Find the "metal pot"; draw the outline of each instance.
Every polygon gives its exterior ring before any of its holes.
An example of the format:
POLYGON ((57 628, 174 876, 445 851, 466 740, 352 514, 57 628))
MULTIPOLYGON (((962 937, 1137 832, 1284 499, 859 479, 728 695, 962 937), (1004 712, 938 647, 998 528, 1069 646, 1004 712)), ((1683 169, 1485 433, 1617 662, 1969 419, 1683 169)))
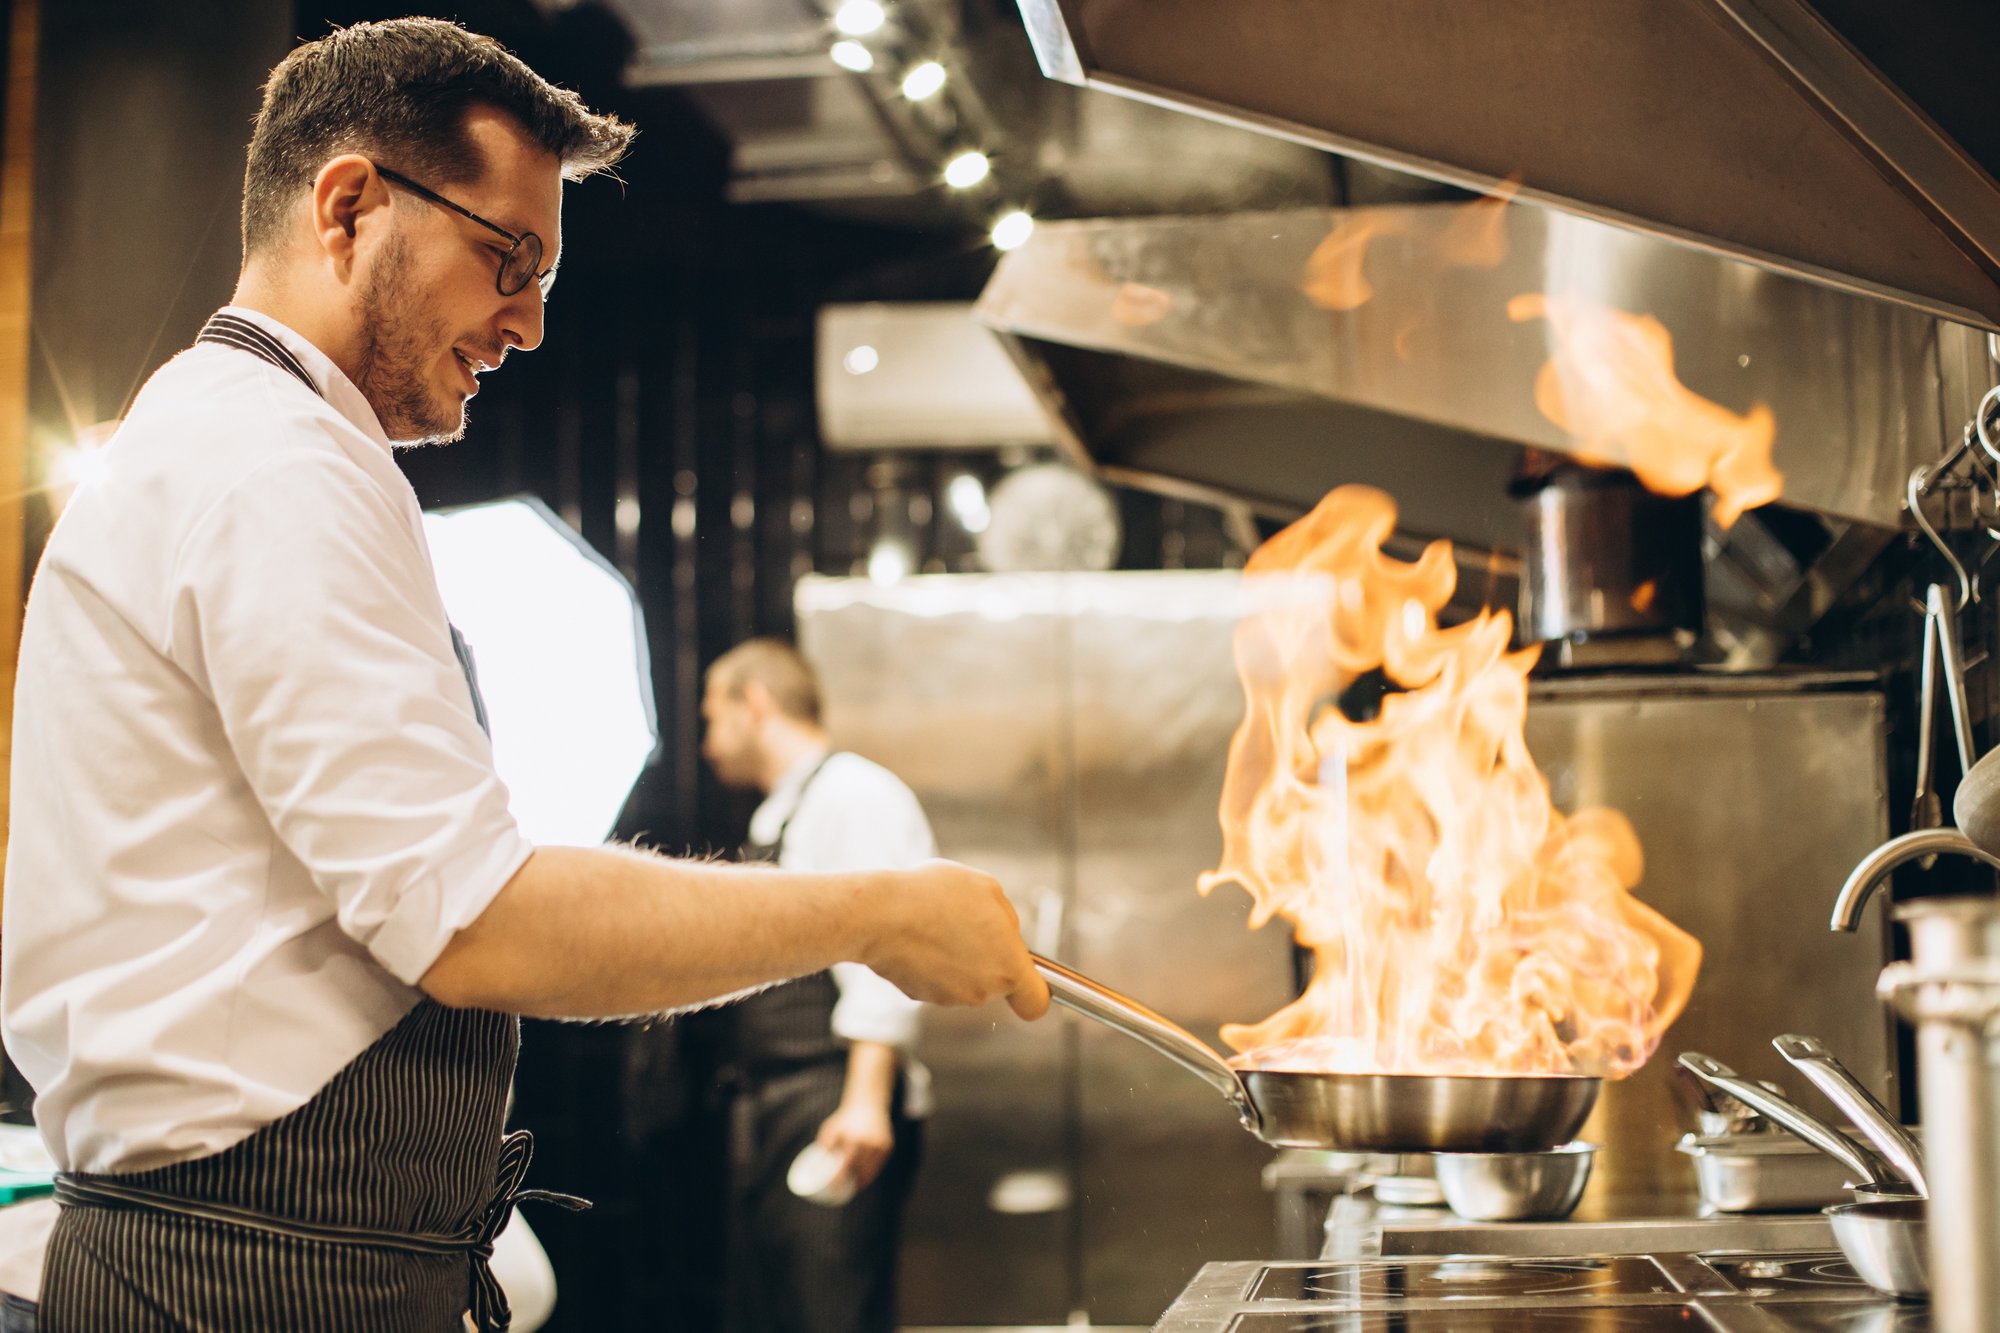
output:
POLYGON ((1056 1003, 1141 1041, 1216 1087, 1234 1107, 1246 1129, 1273 1146, 1361 1152, 1514 1152, 1546 1150, 1570 1141, 1592 1109, 1602 1084, 1600 1079, 1574 1076, 1445 1076, 1237 1070, 1186 1030, 1123 995, 1048 959, 1033 957, 1056 1003))
POLYGON ((1701 500, 1696 496, 1668 497, 1652 493, 1629 470, 1586 468, 1564 460, 1543 475, 1517 484, 1526 522, 1520 621, 1526 638, 1553 644, 1555 657, 1564 666, 1661 664, 1680 661, 1699 637, 1704 621, 1701 500))

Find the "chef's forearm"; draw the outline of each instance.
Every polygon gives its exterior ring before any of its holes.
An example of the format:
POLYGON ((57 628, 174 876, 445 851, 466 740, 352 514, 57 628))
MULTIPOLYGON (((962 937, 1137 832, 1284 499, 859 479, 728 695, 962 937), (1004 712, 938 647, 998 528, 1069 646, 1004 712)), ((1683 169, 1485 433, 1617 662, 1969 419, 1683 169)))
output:
POLYGON ((535 851, 475 922, 460 931, 421 979, 422 989, 445 1004, 556 1018, 614 1018, 683 1008, 845 961, 864 963, 914 998, 932 1003, 975 1004, 1004 995, 1024 1018, 1045 1010, 1048 996, 1019 937, 1017 919, 996 881, 974 870, 941 860, 907 870, 820 874, 675 860, 627 849, 542 847, 535 851))
POLYGON ((555 1018, 604 1018, 681 1008, 857 957, 868 951, 870 926, 881 916, 882 875, 817 875, 665 858, 627 849, 539 847, 475 922, 458 934, 422 979, 423 990, 444 1003, 555 1018))

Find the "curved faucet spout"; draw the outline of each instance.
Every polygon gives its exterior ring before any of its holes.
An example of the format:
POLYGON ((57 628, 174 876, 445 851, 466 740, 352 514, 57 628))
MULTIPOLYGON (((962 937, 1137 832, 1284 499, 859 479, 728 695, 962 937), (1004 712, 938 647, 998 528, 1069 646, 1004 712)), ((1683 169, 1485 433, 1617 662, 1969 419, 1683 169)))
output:
POLYGON ((1850 872, 1837 897, 1830 924, 1834 931, 1852 932, 1857 930, 1862 912, 1871 893, 1892 871, 1911 860, 1946 853, 1970 856, 2000 871, 2000 858, 1984 850, 1956 829, 1941 828, 1911 832, 1885 842, 1869 853, 1850 872))

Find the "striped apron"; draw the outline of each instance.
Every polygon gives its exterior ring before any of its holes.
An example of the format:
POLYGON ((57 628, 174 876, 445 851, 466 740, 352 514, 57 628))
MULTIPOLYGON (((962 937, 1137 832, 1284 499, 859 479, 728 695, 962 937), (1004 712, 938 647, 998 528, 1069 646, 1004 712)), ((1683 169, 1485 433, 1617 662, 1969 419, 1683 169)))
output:
MULTIPOLYGON (((498 1012, 450 1008, 423 997, 395 1026, 340 1071, 304 1105, 216 1155, 137 1173, 60 1175, 55 1196, 63 1208, 48 1246, 39 1314, 41 1333, 148 1333, 195 1329, 222 1333, 380 1331, 384 1333, 459 1333, 468 1310, 481 1333, 502 1333, 510 1324, 507 1302, 488 1266, 493 1243, 517 1202, 536 1199, 587 1208, 583 1200, 520 1187, 533 1153, 529 1133, 503 1134, 505 1107, 519 1045, 519 1019, 498 1012)), ((298 361, 256 324, 218 313, 200 337, 262 357, 319 391, 298 361)), ((483 727, 485 716, 469 651, 454 627, 452 639, 483 727)))

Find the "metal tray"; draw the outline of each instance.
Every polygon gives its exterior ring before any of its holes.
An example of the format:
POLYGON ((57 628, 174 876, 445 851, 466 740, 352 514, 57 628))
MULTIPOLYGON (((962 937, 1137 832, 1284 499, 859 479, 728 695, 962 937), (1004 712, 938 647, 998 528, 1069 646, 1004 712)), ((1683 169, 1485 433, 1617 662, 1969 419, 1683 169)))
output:
POLYGON ((1850 1174, 1840 1162, 1788 1135, 1774 1133, 1707 1137, 1685 1136, 1676 1147, 1693 1160, 1703 1209, 1721 1212, 1805 1211, 1852 1201, 1850 1174))

